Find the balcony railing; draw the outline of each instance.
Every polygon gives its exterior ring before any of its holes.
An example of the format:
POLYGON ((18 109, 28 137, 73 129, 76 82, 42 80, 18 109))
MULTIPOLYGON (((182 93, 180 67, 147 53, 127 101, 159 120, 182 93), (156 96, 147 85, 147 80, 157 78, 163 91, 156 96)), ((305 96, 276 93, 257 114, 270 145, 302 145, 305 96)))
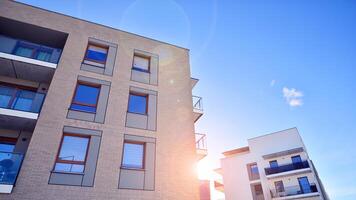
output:
POLYGON ((195 132, 196 144, 196 149, 205 150, 207 150, 207 143, 206 134, 196 133, 195 132))
POLYGON ((14 55, 33 59, 46 62, 57 64, 61 55, 62 50, 60 49, 50 47, 26 41, 16 39, 1 35, 0 36, 0 52, 1 52, 14 55))
POLYGON ((298 185, 299 186, 294 186, 286 187, 282 190, 277 190, 275 189, 271 190, 271 194, 273 198, 283 197, 290 196, 305 194, 313 193, 318 192, 317 188, 315 184, 310 184, 310 186, 305 186, 302 188, 298 185))
POLYGON ((0 185, 14 185, 16 181, 17 176, 19 172, 23 158, 23 155, 21 154, 16 153, 0 152, 0 185))
POLYGON ((203 108, 202 97, 195 96, 191 97, 193 98, 193 108, 200 111, 203 111, 203 108))
POLYGON ((41 93, 38 93, 33 91, 21 89, 13 87, 3 86, 5 85, 0 85, 0 108, 4 108, 9 109, 22 111, 35 113, 39 113, 41 109, 43 102, 45 98, 45 94, 41 93))
POLYGON ((265 171, 266 175, 276 174, 279 173, 295 170, 300 169, 309 168, 309 164, 308 161, 302 161, 304 162, 290 164, 278 166, 278 167, 265 168, 265 171))

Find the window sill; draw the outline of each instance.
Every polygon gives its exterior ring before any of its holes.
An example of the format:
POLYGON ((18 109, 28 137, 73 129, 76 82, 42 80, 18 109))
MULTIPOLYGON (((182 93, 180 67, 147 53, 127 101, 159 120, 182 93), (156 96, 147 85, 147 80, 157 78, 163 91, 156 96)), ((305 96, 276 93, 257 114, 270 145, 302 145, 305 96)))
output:
POLYGON ((105 64, 106 63, 101 63, 93 61, 87 60, 85 60, 81 63, 83 64, 95 67, 105 69, 105 64), (96 64, 93 64, 85 62, 86 61, 91 62, 96 64), (94 65, 97 64, 99 65, 94 65), (104 66, 100 66, 103 65, 104 65, 104 66))
POLYGON ((85 173, 83 172, 73 172, 59 171, 54 170, 50 172, 52 173, 65 174, 80 175, 85 175, 85 173))
POLYGON ((143 113, 133 112, 127 111, 127 113, 136 114, 145 116, 149 116, 148 115, 147 113, 143 113))
POLYGON ((86 111, 78 109, 70 108, 69 109, 69 110, 81 112, 93 114, 96 114, 96 111, 90 112, 92 111, 86 111))
POLYGON ((143 168, 133 168, 121 166, 120 169, 130 170, 139 171, 147 171, 143 168))
POLYGON ((132 71, 133 70, 146 73, 150 74, 150 71, 148 70, 138 68, 132 67, 132 71))

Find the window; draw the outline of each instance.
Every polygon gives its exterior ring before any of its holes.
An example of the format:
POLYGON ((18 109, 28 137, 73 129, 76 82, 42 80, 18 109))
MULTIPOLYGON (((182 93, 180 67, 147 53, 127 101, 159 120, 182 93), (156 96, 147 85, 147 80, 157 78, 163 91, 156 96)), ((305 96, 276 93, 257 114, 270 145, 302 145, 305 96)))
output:
POLYGON ((278 167, 278 163, 277 160, 274 160, 269 162, 271 168, 277 168, 278 167))
POLYGON ((108 48, 108 47, 101 46, 92 44, 89 44, 87 48, 86 54, 85 55, 85 60, 86 60, 98 63, 105 64, 106 60, 107 60, 108 48))
POLYGON ((130 142, 125 142, 124 145, 123 155, 122 166, 123 168, 136 169, 143 169, 144 167, 144 148, 145 144, 144 143, 130 142))
POLYGON ((261 185, 259 184, 255 185, 254 186, 255 194, 256 196, 263 195, 263 190, 261 185))
POLYGON ((146 72, 149 72, 150 70, 150 58, 145 56, 138 55, 134 55, 133 64, 132 68, 135 70, 146 72))
POLYGON ((30 44, 22 42, 18 42, 15 48, 14 53, 16 55, 25 57, 32 58, 43 61, 49 62, 52 54, 52 50, 48 48, 43 47, 38 45, 30 44))
POLYGON ((129 95, 128 112, 133 113, 142 114, 146 115, 148 110, 148 96, 147 94, 131 93, 129 95))
POLYGON ((258 168, 256 163, 251 163, 253 164, 249 164, 247 165, 249 177, 250 180, 255 180, 260 178, 259 175, 259 173, 258 168))
POLYGON ((302 163, 302 159, 301 159, 300 155, 296 155, 298 156, 294 156, 290 159, 292 159, 292 163, 295 164, 301 164, 302 163))
POLYGON ((277 181, 275 182, 274 182, 276 190, 277 193, 284 192, 284 186, 282 181, 277 181))
POLYGON ((298 178, 299 185, 302 193, 304 194, 305 193, 309 193, 313 192, 311 190, 310 184, 307 177, 300 177, 302 178, 298 178))
POLYGON ((97 104, 100 91, 100 86, 98 85, 89 85, 82 83, 78 83, 75 92, 73 100, 72 99, 71 109, 81 111, 95 113, 96 111, 97 104))
POLYGON ((64 134, 62 140, 59 152, 57 158, 54 170, 55 171, 65 172, 82 173, 84 172, 86 158, 88 146, 89 145, 90 137, 74 135, 72 134, 64 134))

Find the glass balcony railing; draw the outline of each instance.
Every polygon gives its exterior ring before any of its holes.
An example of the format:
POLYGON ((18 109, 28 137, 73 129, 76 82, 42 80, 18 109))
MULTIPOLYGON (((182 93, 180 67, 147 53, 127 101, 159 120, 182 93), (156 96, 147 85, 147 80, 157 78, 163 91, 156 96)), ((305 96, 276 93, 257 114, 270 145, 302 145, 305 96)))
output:
POLYGON ((207 143, 206 134, 196 133, 195 132, 196 144, 196 149, 205 150, 207 150, 207 143))
POLYGON ((265 171, 266 175, 276 174, 279 173, 295 170, 300 169, 309 168, 309 164, 308 161, 302 161, 304 162, 295 163, 284 165, 283 165, 276 167, 265 168, 265 171))
POLYGON ((43 102, 45 98, 45 94, 41 93, 33 92, 35 91, 26 90, 8 86, 0 85, 0 108, 4 108, 9 109, 23 111, 35 113, 39 113, 41 109, 43 102))
POLYGON ((10 185, 14 185, 21 166, 23 158, 23 155, 21 154, 16 153, 0 152, 0 185, 3 184, 10 185))
POLYGON ((33 59, 51 63, 57 64, 61 55, 62 50, 60 49, 50 47, 26 41, 16 39, 1 35, 0 36, 0 52, 19 56, 33 59))
POLYGON ((192 97, 193 103, 193 108, 200 111, 203 111, 202 97, 194 96, 192 97))
POLYGON ((271 194, 273 198, 283 197, 290 196, 298 195, 303 194, 313 193, 318 192, 317 188, 315 184, 311 184, 309 185, 305 185, 302 187, 298 185, 296 186, 285 187, 278 190, 275 189, 271 190, 271 194))

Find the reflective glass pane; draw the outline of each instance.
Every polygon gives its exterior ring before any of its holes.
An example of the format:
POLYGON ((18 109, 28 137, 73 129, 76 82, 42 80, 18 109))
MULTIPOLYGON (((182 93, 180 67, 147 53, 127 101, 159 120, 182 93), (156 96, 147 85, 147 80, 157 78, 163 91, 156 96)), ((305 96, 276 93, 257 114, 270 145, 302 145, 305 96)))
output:
POLYGON ((18 46, 16 49, 15 54, 19 56, 28 57, 30 57, 31 59, 33 52, 34 49, 29 47, 22 46, 18 46))
POLYGON ((257 175, 259 174, 257 165, 255 164, 250 166, 251 168, 251 173, 257 175))
POLYGON ((14 89, 8 87, 2 86, 0 86, 0 107, 5 108, 7 108, 9 104, 10 99, 11 101, 12 96, 14 93, 14 89))
POLYGON ((74 99, 75 102, 84 104, 89 105, 96 105, 97 102, 97 98, 99 94, 99 90, 101 90, 97 87, 89 86, 88 85, 78 84, 78 85, 74 99))
POLYGON ((302 163, 301 157, 299 155, 297 156, 293 156, 292 159, 292 163, 295 164, 302 163))
POLYGON ((38 51, 37 54, 37 58, 38 60, 47 61, 47 62, 50 61, 51 55, 52 54, 46 51, 38 51))
POLYGON ((148 71, 149 69, 149 65, 150 59, 148 58, 138 56, 134 56, 133 68, 137 70, 148 71))
POLYGON ((33 101, 35 97, 36 93, 31 91, 30 91, 21 90, 17 92, 17 96, 14 102, 13 103, 12 108, 17 110, 26 111, 31 111, 33 101))
POLYGON ((76 173, 80 173, 84 172, 84 165, 73 164, 61 163, 56 163, 55 168, 54 170, 56 171, 71 172, 76 173))
POLYGON ((309 193, 311 192, 311 188, 307 177, 300 177, 302 178, 298 178, 299 184, 302 192, 305 193, 309 193))
POLYGON ((131 168, 135 168, 142 169, 143 167, 144 149, 144 145, 142 144, 125 143, 124 146, 123 164, 121 165, 124 167, 131 168))
POLYGON ((277 168, 278 166, 278 162, 276 160, 268 162, 270 163, 270 167, 273 168, 277 168))
POLYGON ((105 48, 100 47, 92 45, 89 45, 89 47, 87 51, 86 58, 93 61, 104 62, 106 61, 107 53, 107 49, 105 48))
POLYGON ((71 136, 65 135, 61 146, 59 157, 60 160, 77 161, 84 161, 86 156, 87 147, 89 142, 89 138, 71 136))
POLYGON ((22 154, 7 153, 1 152, 0 153, 0 184, 5 184, 12 185, 14 184, 23 158, 22 154))
POLYGON ((0 141, 0 152, 13 152, 14 148, 15 148, 15 144, 3 143, 0 141))
POLYGON ((129 97, 129 104, 128 111, 133 113, 146 114, 147 106, 147 96, 143 96, 132 94, 130 94, 129 97))

